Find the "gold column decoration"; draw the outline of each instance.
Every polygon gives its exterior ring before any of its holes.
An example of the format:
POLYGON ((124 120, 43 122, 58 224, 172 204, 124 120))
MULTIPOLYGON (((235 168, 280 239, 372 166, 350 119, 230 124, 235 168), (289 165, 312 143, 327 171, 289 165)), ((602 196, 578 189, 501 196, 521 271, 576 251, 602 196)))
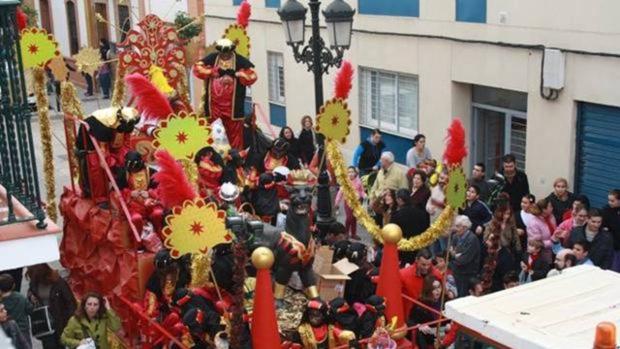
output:
POLYGON ((191 99, 189 94, 188 81, 185 66, 180 64, 176 63, 172 65, 178 69, 179 75, 179 82, 177 86, 178 92, 179 97, 185 105, 190 105, 190 101, 191 99))
POLYGON ((120 108, 124 105, 125 85, 124 79, 126 71, 124 67, 119 63, 116 70, 115 79, 111 104, 114 107, 120 108))
MULTIPOLYGON (((327 155, 333 167, 337 181, 343 191, 345 200, 360 224, 365 228, 374 239, 383 242, 380 228, 359 201, 359 198, 347 174, 347 168, 341 153, 335 141, 327 141, 327 155)), ((407 239, 401 239, 398 243, 398 249, 402 251, 413 251, 421 249, 430 245, 447 231, 451 226, 457 210, 447 205, 435 222, 424 232, 417 236, 407 239)))
POLYGON ((53 153, 51 127, 49 116, 49 103, 46 91, 45 76, 44 68, 36 67, 33 70, 34 87, 36 99, 36 103, 39 117, 40 133, 43 150, 44 166, 43 170, 46 187, 46 209, 47 215, 52 221, 57 222, 57 207, 55 199, 54 157, 53 153))
MULTIPOLYGON (((65 114, 69 114, 77 118, 82 119, 84 118, 84 113, 80 102, 77 96, 77 91, 73 83, 67 81, 61 82, 61 101, 62 109, 65 114)), ((79 172, 78 169, 78 163, 73 151, 72 151, 75 147, 74 121, 65 117, 64 120, 65 132, 67 143, 69 165, 71 170, 70 172, 73 176, 75 178, 79 172)))

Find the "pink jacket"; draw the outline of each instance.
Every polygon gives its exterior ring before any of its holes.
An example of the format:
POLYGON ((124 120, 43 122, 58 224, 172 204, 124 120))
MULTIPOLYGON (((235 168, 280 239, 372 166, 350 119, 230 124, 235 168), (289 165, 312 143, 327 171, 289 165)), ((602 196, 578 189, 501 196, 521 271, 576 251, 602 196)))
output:
MULTIPOLYGON (((360 178, 356 177, 352 182, 353 186, 355 190, 359 196, 359 199, 362 199, 366 197, 366 193, 365 192, 360 178)), ((339 206, 344 194, 343 191, 342 187, 341 187, 338 192, 336 196, 335 202, 335 206, 339 206)))
MULTIPOLYGON (((527 230, 528 240, 539 240, 543 242, 545 249, 551 249, 552 245, 551 237, 553 233, 543 218, 534 216, 529 222, 526 227, 527 230)), ((552 215, 550 218, 555 226, 555 220, 552 215)))

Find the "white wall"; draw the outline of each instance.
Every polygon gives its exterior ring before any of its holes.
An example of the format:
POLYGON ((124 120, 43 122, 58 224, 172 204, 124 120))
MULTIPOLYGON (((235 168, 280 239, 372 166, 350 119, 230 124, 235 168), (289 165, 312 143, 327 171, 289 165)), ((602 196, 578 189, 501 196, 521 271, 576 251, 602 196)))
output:
POLYGON ((147 13, 152 13, 158 16, 164 20, 164 21, 173 22, 177 12, 181 11, 188 12, 188 0, 144 0, 146 3, 146 7, 147 13))
MULTIPOLYGON (((539 95, 541 50, 503 47, 496 45, 461 43, 445 40, 390 35, 388 33, 437 35, 466 39, 548 46, 583 51, 620 53, 620 22, 616 20, 620 9, 620 2, 613 0, 599 0, 586 2, 579 0, 488 0, 488 24, 459 23, 454 21, 455 9, 453 0, 420 0, 421 19, 380 16, 356 15, 354 28, 378 33, 354 33, 352 44, 346 55, 356 67, 363 66, 419 75, 419 122, 421 130, 428 136, 427 143, 436 157, 442 153, 446 128, 453 117, 460 116, 471 131, 471 85, 475 84, 524 92, 528 94, 526 164, 532 190, 537 195, 545 195, 551 191, 551 183, 557 177, 574 178, 577 103, 581 101, 620 106, 620 90, 616 87, 620 79, 620 59, 572 54, 566 54, 566 86, 557 101, 547 101, 539 95), (499 12, 506 12, 507 24, 499 24, 499 12)), ((285 45, 278 17, 273 9, 264 9, 260 3, 254 7, 252 18, 275 23, 250 22, 249 32, 252 39, 252 59, 256 66, 259 79, 252 91, 254 100, 266 106, 268 100, 266 58, 266 50, 283 52, 285 58, 287 123, 298 131, 301 115, 313 113, 313 76, 300 64, 295 63, 290 48, 285 45)), ((227 0, 212 0, 205 8, 208 15, 230 17, 230 21, 207 17, 207 42, 219 37, 227 25, 232 22, 236 11, 227 0)), ((354 120, 348 142, 343 148, 348 154, 359 141, 358 116, 358 86, 355 78, 353 90, 349 100, 354 120)), ((324 89, 326 98, 330 96, 333 74, 325 78, 324 89)), ((351 1, 352 7, 357 7, 357 1, 351 1)))
MULTIPOLYGON (((53 27, 54 35, 59 45, 61 53, 65 56, 70 56, 69 34, 68 29, 65 1, 50 1, 49 4, 51 9, 53 20, 53 27)), ((36 6, 39 7, 39 1, 35 1, 36 6)), ((80 36, 80 42, 82 42, 82 38, 80 36)), ((77 5, 76 8, 77 11, 77 5)))

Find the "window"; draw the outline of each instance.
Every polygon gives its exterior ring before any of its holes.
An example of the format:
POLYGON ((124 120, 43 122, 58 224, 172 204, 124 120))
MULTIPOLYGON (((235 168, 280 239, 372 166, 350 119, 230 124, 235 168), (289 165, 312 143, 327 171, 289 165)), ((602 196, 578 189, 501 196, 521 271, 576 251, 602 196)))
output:
POLYGON ((70 47, 70 51, 72 55, 78 53, 79 49, 79 42, 77 22, 76 12, 75 7, 75 3, 72 1, 67 1, 66 6, 67 18, 69 35, 70 47))
POLYGON ((131 28, 131 20, 130 16, 129 7, 126 5, 118 5, 118 19, 119 27, 122 31, 120 33, 120 42, 123 42, 125 40, 126 34, 131 28))
POLYGON ((383 130, 407 137, 413 137, 417 133, 418 127, 418 80, 417 76, 360 68, 360 112, 362 125, 383 130))
POLYGON ((456 20, 463 22, 486 23, 487 0, 456 0, 456 20))
POLYGON ((284 74, 283 57, 282 53, 268 52, 268 77, 269 93, 270 115, 271 124, 281 127, 286 126, 285 93, 285 85, 284 74))
POLYGON ((359 0, 358 6, 360 14, 382 15, 416 17, 419 17, 419 0, 359 0))
POLYGON ((265 0, 265 6, 269 8, 279 8, 280 6, 280 0, 265 0))

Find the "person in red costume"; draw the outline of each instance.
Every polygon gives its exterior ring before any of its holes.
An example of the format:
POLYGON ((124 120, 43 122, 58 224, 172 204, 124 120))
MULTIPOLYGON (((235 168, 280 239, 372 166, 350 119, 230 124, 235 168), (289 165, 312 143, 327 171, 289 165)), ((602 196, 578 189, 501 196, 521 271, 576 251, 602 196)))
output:
POLYGON ((205 81, 205 103, 204 108, 205 114, 211 121, 222 118, 231 147, 243 150, 244 110, 246 87, 252 85, 257 79, 253 64, 246 58, 236 53, 234 43, 228 39, 219 39, 216 44, 216 52, 208 55, 194 65, 193 71, 195 76, 205 81))
MULTIPOLYGON (((442 273, 432 265, 432 256, 429 250, 425 248, 421 250, 417 253, 415 263, 410 266, 400 270, 400 276, 404 294, 409 297, 418 300, 420 299, 423 287, 425 277, 428 275, 433 275, 437 280, 442 281, 442 273)), ((409 314, 413 305, 411 302, 405 301, 405 314, 409 314)))
POLYGON ((194 161, 198 167, 198 181, 199 195, 204 198, 214 197, 219 190, 220 185, 223 172, 224 163, 221 157, 213 147, 208 146, 199 150, 195 156, 194 161))
POLYGON ((124 199, 127 203, 132 221, 138 232, 142 233, 144 225, 147 220, 151 222, 155 232, 160 233, 162 228, 164 212, 163 206, 158 202, 155 190, 150 188, 150 170, 145 164, 140 153, 136 151, 130 151, 125 156, 125 174, 126 186, 122 191, 124 199))
POLYGON ((107 207, 109 202, 108 189, 109 180, 103 168, 95 148, 94 140, 103 153, 107 166, 115 173, 124 166, 124 155, 130 150, 129 145, 130 135, 139 119, 137 110, 130 108, 107 108, 95 111, 83 121, 89 126, 81 125, 76 138, 77 155, 80 171, 80 185, 83 197, 88 197, 103 207, 107 207))

